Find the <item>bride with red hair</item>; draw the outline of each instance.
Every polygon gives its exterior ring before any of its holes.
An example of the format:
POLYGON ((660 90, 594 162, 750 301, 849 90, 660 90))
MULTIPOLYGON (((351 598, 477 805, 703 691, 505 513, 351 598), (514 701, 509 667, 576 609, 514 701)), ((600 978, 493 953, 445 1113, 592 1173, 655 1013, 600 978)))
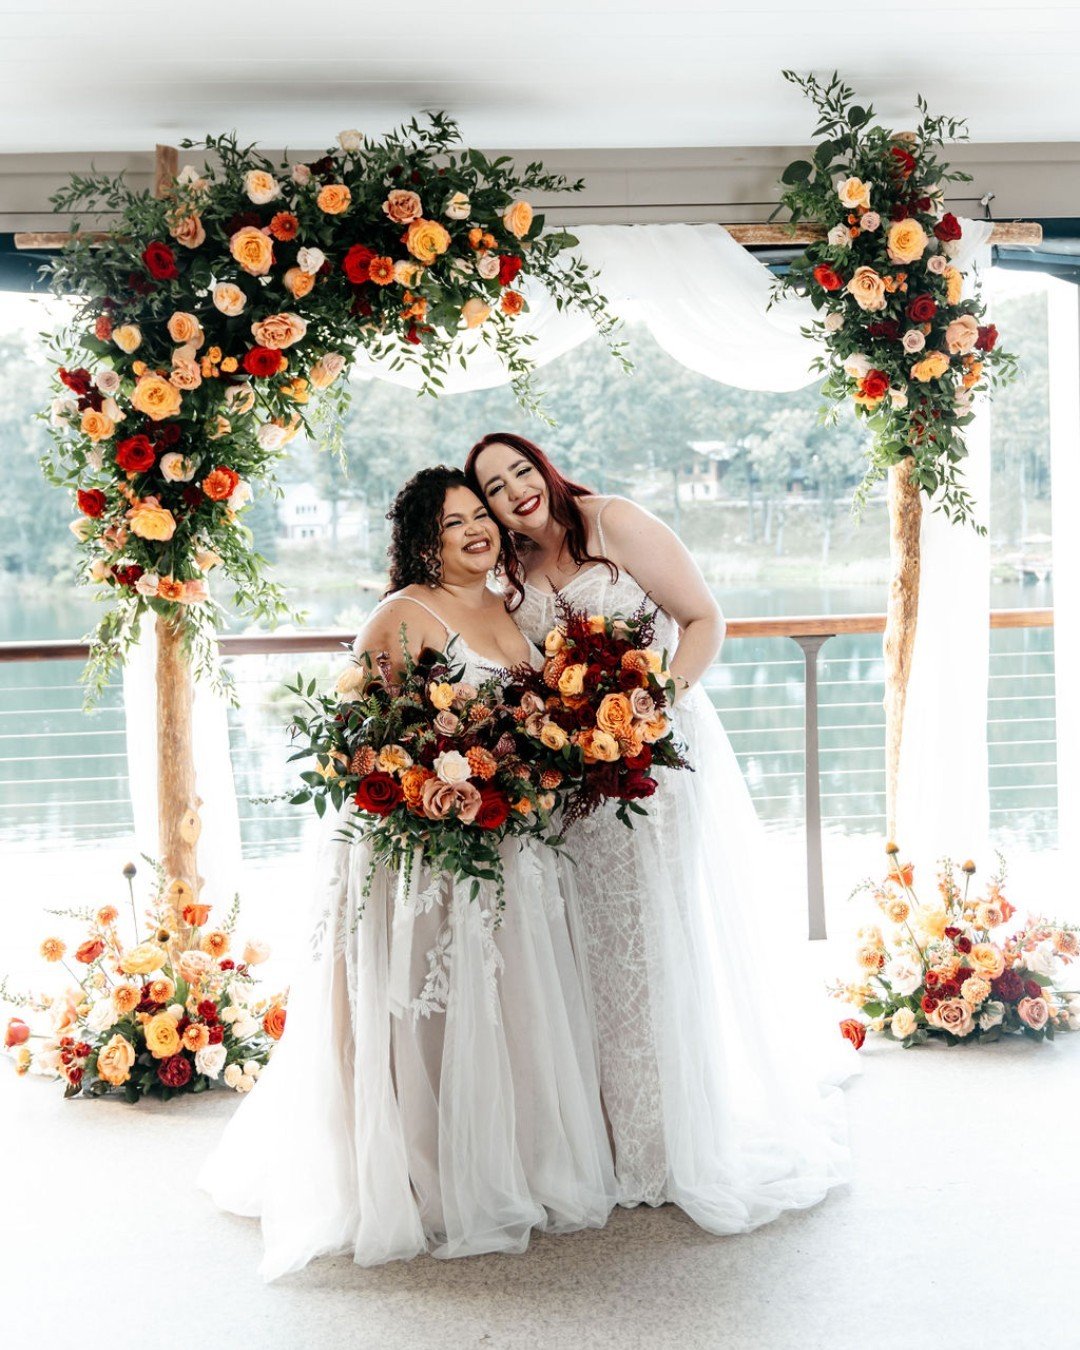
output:
POLYGON ((564 476, 536 444, 513 433, 494 433, 481 439, 468 454, 466 476, 499 525, 503 543, 507 606, 524 634, 540 645, 556 621, 558 597, 590 614, 630 614, 644 602, 658 607, 655 646, 666 650, 678 693, 673 722, 695 772, 659 774, 659 787, 631 832, 617 820, 612 802, 570 828, 561 875, 595 1031, 603 1102, 611 1136, 620 1204, 677 1203, 703 1227, 719 1234, 748 1231, 789 1209, 814 1205, 849 1175, 842 1096, 836 1088, 818 1084, 810 1048, 791 1018, 781 1025, 778 992, 786 978, 765 921, 777 896, 762 893, 763 834, 732 749, 700 679, 718 656, 725 628, 720 608, 686 547, 662 522, 628 499, 596 494, 564 476))

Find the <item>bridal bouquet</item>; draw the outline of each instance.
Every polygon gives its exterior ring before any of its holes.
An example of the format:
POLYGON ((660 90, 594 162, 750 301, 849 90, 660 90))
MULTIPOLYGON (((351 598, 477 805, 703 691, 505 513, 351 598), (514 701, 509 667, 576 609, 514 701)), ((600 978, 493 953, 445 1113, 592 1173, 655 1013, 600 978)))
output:
POLYGON ((132 883, 136 870, 130 863, 124 870, 130 895, 133 943, 123 940, 121 913, 113 904, 85 910, 53 910, 47 912, 85 924, 84 938, 73 950, 58 936, 47 936, 39 949, 46 962, 65 970, 70 980, 60 996, 15 994, 0 980, 0 1001, 18 1007, 23 1015, 8 1019, 4 1042, 19 1072, 62 1077, 68 1098, 83 1093, 96 1097, 117 1089, 130 1103, 150 1094, 167 1100, 178 1093, 203 1091, 219 1080, 240 1093, 250 1090, 285 1028, 286 996, 259 997, 252 969, 270 955, 265 943, 249 942, 234 956, 233 934, 240 906, 237 898, 221 926, 210 925, 211 906, 196 901, 186 882, 167 883, 159 870, 154 900, 141 921, 137 914, 132 883))
POLYGON ((289 799, 296 805, 312 801, 321 816, 329 803, 338 812, 351 800, 356 807, 342 822, 346 836, 365 840, 372 847, 367 886, 379 864, 408 875, 420 854, 430 870, 472 882, 473 899, 482 881, 494 882, 501 908, 503 879, 499 847, 506 837, 532 835, 557 848, 560 841, 550 828, 563 774, 543 764, 518 733, 518 721, 495 677, 478 687, 463 680, 464 668, 449 654, 426 649, 414 658, 406 651, 404 670, 394 679, 387 656, 363 653, 343 672, 332 695, 317 694, 314 682, 289 686, 305 708, 293 718, 293 733, 300 746, 290 759, 315 756, 316 767, 300 774, 305 786, 289 799))
POLYGON ((1004 861, 981 895, 971 894, 975 863, 963 862, 959 881, 952 862, 940 863, 936 898, 921 904, 913 888, 913 865, 900 863, 896 844, 888 844, 889 872, 883 882, 865 881, 855 892, 870 892, 888 927, 870 925, 859 929, 856 957, 861 972, 857 981, 832 985, 831 994, 855 1005, 869 1020, 850 1018, 840 1023, 842 1033, 860 1048, 868 1029, 891 1037, 909 1048, 933 1037, 954 1045, 962 1041, 993 1041, 1005 1034, 1022 1034, 1037 1040, 1052 1039, 1056 1031, 1080 1030, 1080 993, 1062 989, 1059 982, 1067 966, 1080 955, 1080 927, 1033 918, 1012 924, 1016 911, 1003 894, 1004 861))
POLYGON ((566 825, 589 814, 608 798, 618 801, 617 814, 624 824, 632 825, 631 814, 645 814, 638 801, 655 793, 654 767, 690 768, 676 745, 668 715, 676 691, 666 666, 666 655, 652 649, 653 617, 643 608, 629 617, 592 615, 568 606, 561 598, 557 601, 558 624, 544 637, 545 663, 540 673, 526 667, 513 672, 521 687, 516 715, 526 740, 547 752, 550 768, 563 774, 567 800, 563 818, 566 825))

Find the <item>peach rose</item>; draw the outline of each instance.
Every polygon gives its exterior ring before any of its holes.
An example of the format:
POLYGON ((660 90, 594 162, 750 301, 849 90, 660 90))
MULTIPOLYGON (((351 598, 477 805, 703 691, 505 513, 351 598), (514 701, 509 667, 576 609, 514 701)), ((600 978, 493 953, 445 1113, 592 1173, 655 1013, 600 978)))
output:
POLYGON ((202 374, 198 364, 181 356, 176 356, 170 376, 169 381, 177 390, 188 391, 198 388, 202 382, 202 374))
POLYGON ((853 297, 860 308, 867 312, 873 312, 884 308, 886 300, 885 284, 879 274, 870 266, 859 266, 847 284, 846 290, 853 297))
POLYGON ((409 260, 400 260, 394 263, 394 281, 398 284, 409 289, 414 289, 418 284, 425 270, 416 262, 409 260))
POLYGON ((893 1036, 899 1040, 903 1040, 914 1033, 917 1028, 917 1016, 909 1007, 901 1007, 891 1016, 890 1025, 893 1036))
POLYGON ((272 1040, 277 1041, 282 1037, 286 1022, 286 1009, 281 1005, 276 1003, 271 1005, 264 1016, 262 1025, 264 1033, 272 1040))
POLYGON ((461 308, 462 317, 465 322, 466 328, 471 329, 477 328, 487 320, 491 313, 491 307, 478 297, 472 297, 461 308))
POLYGON ((229 317, 234 317, 242 312, 246 306, 247 300, 245 294, 240 287, 232 283, 223 282, 216 285, 212 293, 212 300, 215 307, 222 313, 229 317))
POLYGON ((571 696, 580 695, 583 691, 586 668, 584 664, 579 663, 566 666, 559 677, 558 684, 559 692, 565 696, 571 696))
POLYGON ((611 693, 603 698, 597 711, 596 720, 598 728, 617 738, 624 738, 628 735, 633 718, 633 712, 630 701, 624 693, 611 693))
POLYGON ((140 328, 134 324, 124 324, 115 328, 112 333, 112 341, 124 352, 130 355, 141 345, 142 337, 140 328))
POLYGON ((871 182, 865 182, 857 177, 850 177, 838 185, 837 190, 841 204, 851 210, 861 207, 865 209, 869 209, 871 182))
POLYGON ((190 344, 197 349, 205 340, 205 335, 197 317, 189 312, 175 311, 168 320, 167 327, 170 336, 174 342, 180 345, 190 344))
POLYGON ((956 355, 964 355, 974 350, 978 339, 979 327, 977 320, 971 315, 962 315, 948 324, 945 333, 945 344, 950 353, 956 355))
POLYGON ((211 964, 211 959, 205 952, 196 950, 189 950, 182 953, 178 962, 178 971, 181 977, 190 984, 196 983, 204 977, 210 968, 211 964))
POLYGON ((179 452, 169 452, 161 457, 158 466, 163 476, 167 481, 176 482, 189 482, 197 470, 197 462, 194 457, 186 456, 179 452))
POLYGON ((642 728, 642 737, 645 743, 651 744, 661 739, 668 734, 669 728, 668 719, 663 715, 659 715, 644 724, 642 728))
POLYGON ((136 1056, 134 1048, 122 1034, 117 1033, 98 1051, 97 1068, 97 1076, 114 1087, 120 1086, 128 1081, 136 1056))
POLYGON ((388 195, 382 206, 382 210, 394 223, 406 225, 422 217, 422 206, 420 198, 413 190, 393 189, 388 195))
POLYGON ((505 208, 502 217, 504 226, 507 231, 519 239, 523 238, 528 234, 533 222, 534 215, 532 206, 527 201, 516 201, 505 208))
POLYGON ((159 578, 157 590, 157 598, 171 602, 178 602, 182 599, 184 592, 184 583, 170 576, 159 578))
POLYGON ((287 348, 303 338, 307 331, 307 322, 295 313, 284 312, 271 315, 251 325, 251 332, 260 346, 276 350, 281 350, 287 348))
POLYGON ((933 1025, 958 1037, 968 1036, 974 1029, 971 1006, 963 998, 950 998, 942 1001, 928 1016, 928 1020, 933 1025))
POLYGON ((181 408, 181 396, 179 391, 163 377, 151 373, 141 377, 137 382, 131 401, 134 409, 155 421, 160 421, 176 416, 181 408))
POLYGON ((173 537, 176 527, 175 519, 169 510, 160 506, 155 499, 150 498, 139 503, 127 513, 132 533, 145 540, 158 541, 167 541, 173 537))
POLYGON ((351 201, 351 192, 345 185, 337 183, 323 185, 317 196, 316 202, 320 210, 329 215, 339 215, 346 211, 351 201))
POLYGON ((334 352, 325 354, 317 360, 307 374, 311 385, 317 389, 324 389, 328 387, 340 376, 344 369, 346 362, 345 357, 338 353, 334 352))
POLYGON ((1049 1008, 1044 998, 1040 997, 1035 998, 1025 997, 1018 1002, 1017 1007, 1018 1017, 1029 1027, 1034 1030, 1041 1030, 1047 1023, 1049 1016, 1049 1008))
POLYGON ((900 264, 910 264, 922 258, 929 241, 924 229, 914 218, 892 222, 887 237, 887 251, 892 262, 900 264))
POLYGON ((990 980, 996 979, 1003 973, 1005 966, 1003 954, 997 947, 989 943, 980 943, 973 946, 971 951, 968 955, 968 963, 978 974, 990 980))
POLYGON ((143 1032, 147 1049, 154 1058, 161 1059, 169 1058, 178 1052, 181 1044, 176 1021, 169 1012, 160 1012, 144 1024, 143 1032))
POLYGON ((587 763, 599 762, 613 762, 619 758, 619 746, 617 740, 607 732, 599 729, 587 729, 581 733, 579 742, 587 763))
POLYGON ((300 299, 309 294, 315 285, 315 277, 298 267, 292 267, 287 270, 283 278, 283 283, 285 287, 295 298, 300 299))
POLYGON ((911 369, 911 377, 917 381, 925 383, 941 377, 949 368, 949 357, 941 351, 932 350, 922 360, 914 364, 911 369))
POLYGON ((171 235, 178 243, 187 248, 192 249, 199 247, 206 240, 206 232, 198 213, 188 213, 174 220, 170 228, 171 235))
POLYGON ((251 201, 256 204, 263 205, 275 200, 281 193, 281 186, 270 173, 257 169, 244 173, 244 189, 251 201))
POLYGON ((101 411, 97 411, 91 408, 87 408, 82 413, 80 426, 82 431, 93 443, 111 437, 116 429, 113 421, 101 411))
POLYGON ((463 192, 457 190, 449 198, 443 208, 443 214, 448 218, 459 221, 467 219, 471 212, 471 205, 469 197, 463 192))
POLYGON ((553 751, 558 751, 565 747, 568 741, 568 736, 564 729, 554 722, 547 722, 542 727, 540 733, 540 740, 547 748, 553 751))
POLYGON ((423 264, 430 265, 450 247, 450 235, 440 223, 421 218, 413 221, 408 227, 405 243, 409 252, 423 264))
POLYGON ((266 961, 270 954, 270 947, 264 942, 249 940, 245 945, 242 954, 242 959, 245 965, 257 965, 266 961))
POLYGON ((244 226, 231 237, 229 243, 231 255, 243 270, 252 276, 261 276, 268 273, 274 260, 273 245, 268 235, 254 226, 244 226))

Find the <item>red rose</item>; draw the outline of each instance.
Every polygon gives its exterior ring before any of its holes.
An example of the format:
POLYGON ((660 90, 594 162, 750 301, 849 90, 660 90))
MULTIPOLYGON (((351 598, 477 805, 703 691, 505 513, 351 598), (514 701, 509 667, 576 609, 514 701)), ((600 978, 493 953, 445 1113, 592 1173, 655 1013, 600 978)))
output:
POLYGON ((84 1075, 84 1068, 76 1066, 68 1069, 67 1074, 67 1079, 70 1085, 77 1088, 81 1083, 84 1075))
POLYGON ((180 425, 175 422, 166 422, 155 425, 149 424, 156 444, 168 447, 177 444, 182 434, 180 425))
POLYGON ((963 953, 969 953, 972 949, 972 943, 970 938, 964 934, 955 939, 955 945, 958 950, 963 953))
POLYGON ((73 371, 69 371, 62 367, 58 371, 61 382, 79 397, 83 397, 89 392, 92 383, 89 371, 84 368, 79 368, 73 371))
POLYGON ((939 973, 933 970, 928 970, 925 975, 925 984, 927 988, 936 988, 940 982, 940 978, 939 973))
POLYGON ((133 272, 129 274, 127 279, 128 285, 137 295, 144 296, 152 293, 154 289, 153 283, 139 273, 133 272))
POLYGON ((224 1027, 219 1023, 215 1023, 209 1027, 209 1044, 218 1044, 222 1043, 224 1036, 224 1027))
POLYGON ((962 237, 962 229, 958 220, 954 214, 946 212, 934 227, 933 232, 938 239, 944 242, 956 241, 962 237))
POLYGON ((633 756, 627 756, 624 761, 628 769, 633 770, 643 770, 648 769, 652 762, 653 757, 652 748, 648 745, 643 745, 641 752, 633 756))
POLYGON ((962 930, 955 926, 947 926, 944 930, 944 936, 952 940, 960 936, 962 930))
POLYGON ((915 323, 925 323, 931 321, 937 312, 937 303, 929 293, 923 293, 914 297, 908 304, 905 311, 909 319, 915 323))
POLYGON ((184 1054, 178 1054, 163 1060, 158 1066, 157 1075, 162 1084, 171 1088, 183 1088, 192 1078, 192 1063, 184 1054))
POLYGON ((920 1001, 920 1005, 923 1012, 927 1014, 931 1013, 939 1005, 939 1000, 936 996, 929 994, 925 994, 920 1001))
POLYGON ((154 241, 149 244, 142 254, 142 259, 148 270, 155 279, 162 280, 171 280, 178 276, 175 257, 171 248, 161 241, 154 241))
POLYGON ((988 352, 993 350, 997 342, 999 334, 994 324, 978 327, 978 335, 975 346, 977 350, 988 352))
POLYGON ((413 322, 409 326, 405 335, 405 340, 414 345, 422 345, 421 331, 431 331, 427 326, 419 327, 413 322))
POLYGON ((623 800, 634 800, 649 797, 656 791, 657 782, 642 770, 632 770, 623 777, 618 794, 623 800))
POLYGON ((119 583, 126 586, 133 587, 143 574, 145 569, 136 563, 114 568, 114 575, 119 583))
POLYGON ((916 165, 915 155, 900 146, 893 146, 890 151, 893 171, 901 178, 906 179, 914 172, 916 165))
POLYGON ((843 284, 843 280, 835 270, 826 264, 820 264, 813 269, 813 277, 823 289, 829 292, 840 289, 843 284))
POLYGON ((216 1021, 218 1016, 216 1004, 211 1000, 202 1000, 197 1006, 197 1011, 200 1017, 209 1022, 216 1021))
POLYGON ((955 980, 951 979, 946 981, 941 985, 940 992, 946 998, 950 999, 958 997, 960 992, 959 982, 955 980))
POLYGON ((492 830, 502 827, 510 813, 510 805, 504 794, 496 789, 488 787, 480 790, 481 804, 476 815, 476 823, 481 829, 492 830))
POLYGON ((264 378, 275 375, 281 367, 281 353, 277 350, 256 346, 245 353, 242 364, 246 372, 255 377, 264 378))
POLYGON ((231 970, 235 968, 235 962, 227 957, 226 959, 219 961, 219 969, 223 971, 231 970))
POLYGON ((860 392, 869 398, 881 398, 889 391, 889 377, 883 372, 876 369, 871 369, 860 383, 860 392))
POLYGON ((1042 987, 1035 980, 1029 980, 1024 982, 1024 992, 1030 998, 1041 998, 1043 993, 1042 987))
POLYGON ((924 212, 929 211, 932 203, 929 197, 924 196, 915 200, 914 205, 916 210, 924 212))
POLYGON ((361 780, 354 799, 357 806, 362 810, 382 816, 389 815, 403 799, 403 792, 399 782, 390 774, 376 770, 361 780))
POLYGON ((377 256, 374 251, 361 244, 354 244, 347 252, 342 260, 342 268, 352 285, 361 285, 369 280, 369 263, 377 256))
POLYGON ((893 207, 890 214, 891 220, 896 221, 907 219, 910 213, 908 206, 903 203, 898 202, 893 207))
POLYGON ((99 957, 104 950, 105 945, 103 940, 97 938, 86 941, 79 946, 75 954, 76 960, 84 964, 91 964, 99 957))
POLYGON ((4 1042, 6 1048, 10 1049, 18 1045, 24 1044, 28 1040, 30 1033, 29 1027, 21 1018, 13 1017, 9 1021, 7 1025, 4 1042))
POLYGON ((138 434, 118 442, 116 448, 116 461, 119 467, 126 472, 139 473, 147 471, 155 463, 155 453, 148 435, 138 434))
POLYGON ((504 287, 511 284, 523 267, 523 263, 520 258, 508 255, 502 255, 499 259, 499 269, 498 278, 500 285, 504 287))
POLYGON ((896 320, 882 320, 867 325, 866 331, 868 336, 876 338, 883 338, 894 341, 900 339, 899 324, 896 320))
POLYGON ((838 1023, 842 1036, 853 1044, 856 1049, 860 1049, 865 1042, 866 1034, 866 1028, 864 1023, 856 1019, 845 1019, 838 1023))
POLYGON ((87 516, 93 518, 99 518, 106 508, 107 502, 104 492, 99 489, 77 491, 77 504, 80 511, 87 516))
POLYGON ((86 1059, 90 1054, 92 1047, 87 1042, 80 1042, 75 1045, 74 1049, 76 1056, 86 1059))

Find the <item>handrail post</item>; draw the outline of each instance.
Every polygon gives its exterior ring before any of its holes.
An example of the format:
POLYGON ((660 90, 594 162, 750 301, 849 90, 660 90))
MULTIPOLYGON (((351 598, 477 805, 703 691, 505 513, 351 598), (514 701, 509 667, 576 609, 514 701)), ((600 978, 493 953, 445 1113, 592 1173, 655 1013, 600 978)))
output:
POLYGON ((818 709, 818 656, 821 648, 831 635, 794 637, 802 652, 804 660, 804 736, 805 838, 808 915, 808 935, 811 940, 822 940, 827 937, 824 898, 818 709))

